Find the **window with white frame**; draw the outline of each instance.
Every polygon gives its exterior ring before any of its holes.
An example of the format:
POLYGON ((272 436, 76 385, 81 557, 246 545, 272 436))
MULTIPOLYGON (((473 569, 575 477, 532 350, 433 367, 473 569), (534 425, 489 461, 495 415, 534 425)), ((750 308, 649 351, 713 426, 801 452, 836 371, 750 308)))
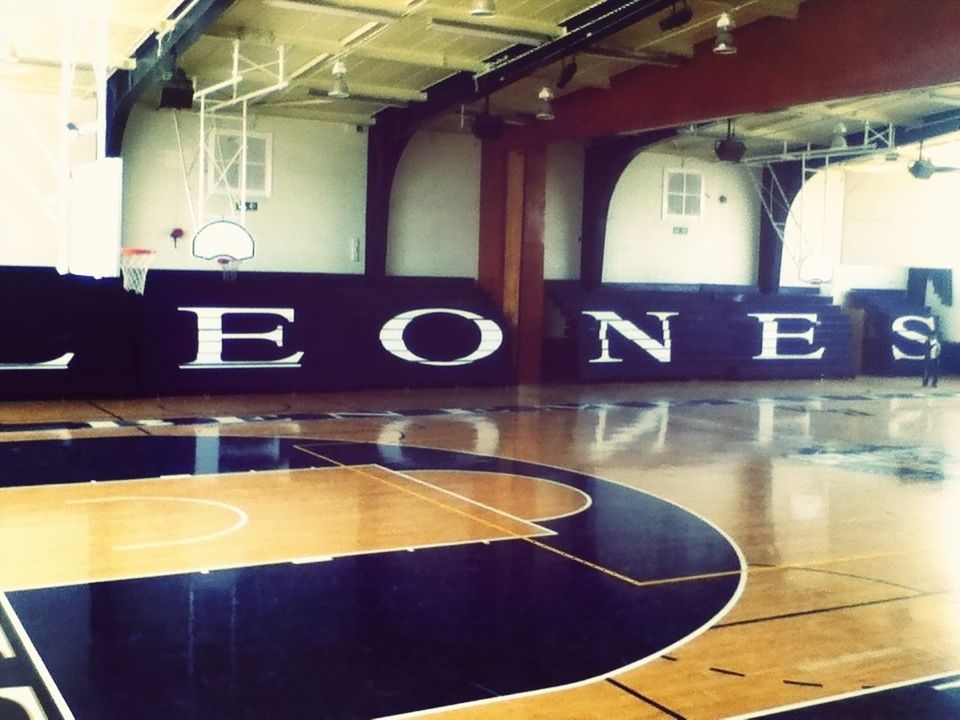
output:
POLYGON ((697 171, 681 170, 666 170, 664 175, 663 206, 663 214, 665 218, 696 219, 701 218, 704 190, 702 173, 697 171))
MULTIPOLYGON (((241 192, 241 151, 242 133, 238 131, 217 129, 212 134, 210 142, 209 187, 212 192, 235 195, 241 192)), ((272 137, 271 133, 247 132, 246 189, 247 196, 266 197, 271 195, 272 175, 272 137)))

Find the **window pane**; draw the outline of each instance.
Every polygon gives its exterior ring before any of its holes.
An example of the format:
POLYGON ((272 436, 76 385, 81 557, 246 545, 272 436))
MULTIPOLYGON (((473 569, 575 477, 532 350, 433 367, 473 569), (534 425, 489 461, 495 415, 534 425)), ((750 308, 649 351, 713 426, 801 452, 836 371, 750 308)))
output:
POLYGON ((265 168, 262 166, 248 166, 247 171, 247 189, 264 190, 265 188, 265 168))
POLYGON ((235 156, 239 156, 240 143, 239 138, 232 136, 221 136, 219 144, 220 154, 220 158, 225 161, 228 161, 235 156))
POLYGON ((669 193, 682 193, 684 181, 682 173, 668 173, 668 185, 667 189, 669 193))
POLYGON ((239 164, 235 163, 229 167, 223 175, 225 187, 232 188, 238 188, 240 184, 239 175, 239 164))
POLYGON ((684 215, 689 216, 700 216, 700 196, 687 196, 685 199, 684 215))
POLYGON ((668 195, 667 202, 667 212, 671 215, 683 215, 683 195, 668 195))
POLYGON ((701 176, 697 173, 688 173, 686 176, 686 194, 701 195, 701 176))
POLYGON ((248 136, 247 146, 248 162, 254 162, 261 163, 265 162, 266 150, 266 138, 252 137, 248 136))

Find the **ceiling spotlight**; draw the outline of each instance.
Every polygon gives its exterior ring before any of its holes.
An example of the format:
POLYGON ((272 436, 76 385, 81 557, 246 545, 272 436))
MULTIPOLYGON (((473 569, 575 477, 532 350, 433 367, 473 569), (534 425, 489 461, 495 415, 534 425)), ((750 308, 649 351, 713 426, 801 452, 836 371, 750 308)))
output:
POLYGON ((681 0, 673 4, 670 15, 660 21, 659 26, 663 32, 681 27, 689 23, 693 16, 693 12, 686 0, 681 0))
POLYGON ((937 167, 929 160, 922 157, 908 167, 908 171, 914 178, 923 180, 930 179, 937 171, 937 167))
POLYGON ((566 87, 576 74, 578 70, 575 58, 572 58, 570 63, 568 65, 564 60, 557 82, 557 88, 562 89, 566 87))
POLYGON ((838 123, 834 130, 829 148, 835 150, 846 149, 848 145, 846 138, 847 128, 844 123, 838 123))
POLYGON ((334 83, 332 89, 327 93, 329 97, 340 99, 348 98, 350 93, 345 76, 347 71, 345 63, 341 60, 336 60, 332 69, 332 74, 334 78, 334 83))
POLYGON ((539 106, 536 116, 537 120, 553 120, 555 116, 553 111, 552 102, 554 98, 554 94, 549 87, 544 86, 540 91, 537 98, 539 106))
POLYGON ((732 33, 734 23, 729 14, 725 12, 719 16, 716 24, 718 32, 713 49, 713 53, 725 55, 736 54, 737 50, 734 44, 732 33))
POLYGON ((491 17, 496 15, 496 4, 495 0, 473 0, 470 10, 470 15, 474 17, 491 17))

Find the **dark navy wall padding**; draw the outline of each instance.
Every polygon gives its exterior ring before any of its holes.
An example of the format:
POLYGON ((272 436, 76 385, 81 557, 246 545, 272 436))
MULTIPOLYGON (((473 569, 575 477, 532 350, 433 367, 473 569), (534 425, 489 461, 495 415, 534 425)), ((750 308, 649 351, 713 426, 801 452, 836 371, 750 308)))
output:
MULTIPOLYGON (((357 276, 241 272, 234 282, 225 282, 219 273, 150 271, 144 297, 122 291, 120 279, 95 280, 58 274, 50 268, 0 270, 0 397, 48 397, 174 393, 275 392, 396 387, 506 384, 509 379, 509 336, 494 354, 466 365, 440 366, 422 364, 399 358, 385 349, 378 338, 384 323, 404 312, 426 308, 445 308, 471 312, 505 327, 495 307, 470 279, 382 278, 373 282, 357 276), (282 326, 283 346, 264 339, 226 340, 223 345, 222 359, 273 362, 302 351, 301 368, 249 368, 180 369, 198 357, 198 315, 177 309, 184 307, 225 308, 288 308, 294 310, 294 323, 270 314, 224 316, 223 332, 261 334, 282 326), (67 370, 10 370, 2 365, 51 361, 67 352, 75 354, 67 370)), ((409 351, 432 361, 451 361, 468 355, 477 348, 481 333, 473 321, 438 313, 412 321, 403 336, 409 351)))
POLYGON ((607 286, 588 293, 570 284, 551 284, 551 297, 566 317, 568 334, 581 380, 619 381, 624 380, 708 378, 753 379, 848 377, 853 375, 851 322, 846 313, 828 298, 809 294, 762 295, 744 288, 703 287, 700 291, 663 290, 626 286, 607 286), (608 311, 628 321, 661 345, 664 340, 661 321, 648 312, 678 313, 669 320, 672 347, 669 362, 660 362, 637 344, 612 328, 608 330, 609 356, 622 362, 591 362, 601 356, 600 322, 584 311, 608 311), (756 359, 761 352, 762 323, 750 314, 815 314, 817 325, 801 319, 779 319, 780 335, 813 331, 813 342, 783 336, 777 343, 778 355, 806 355, 823 348, 823 356, 818 359, 756 359))
MULTIPOLYGON (((935 319, 929 307, 912 299, 909 292, 890 290, 852 290, 848 297, 849 305, 864 309, 863 371, 868 374, 887 376, 901 376, 920 375, 922 371, 922 359, 897 359, 893 352, 894 343, 904 353, 915 356, 922 356, 924 352, 923 343, 899 336, 893 330, 894 322, 899 318, 910 316, 935 319)), ((947 370, 955 365, 956 347, 944 344, 941 360, 942 369, 947 370)), ((917 320, 907 324, 907 329, 920 333, 928 333, 928 326, 917 320)), ((925 287, 926 279, 924 275, 923 282, 925 287)))

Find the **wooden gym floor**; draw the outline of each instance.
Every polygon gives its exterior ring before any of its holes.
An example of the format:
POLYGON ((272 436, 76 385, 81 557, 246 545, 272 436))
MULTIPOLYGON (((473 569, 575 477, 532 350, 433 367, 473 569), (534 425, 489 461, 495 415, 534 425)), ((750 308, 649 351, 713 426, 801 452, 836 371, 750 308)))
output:
POLYGON ((937 390, 920 389, 917 378, 854 381, 644 384, 0 404, 0 718, 419 717, 452 720, 535 718, 554 720, 763 717, 946 717, 960 662, 960 383, 948 377, 937 390), (925 711, 930 695, 941 709, 925 711))

